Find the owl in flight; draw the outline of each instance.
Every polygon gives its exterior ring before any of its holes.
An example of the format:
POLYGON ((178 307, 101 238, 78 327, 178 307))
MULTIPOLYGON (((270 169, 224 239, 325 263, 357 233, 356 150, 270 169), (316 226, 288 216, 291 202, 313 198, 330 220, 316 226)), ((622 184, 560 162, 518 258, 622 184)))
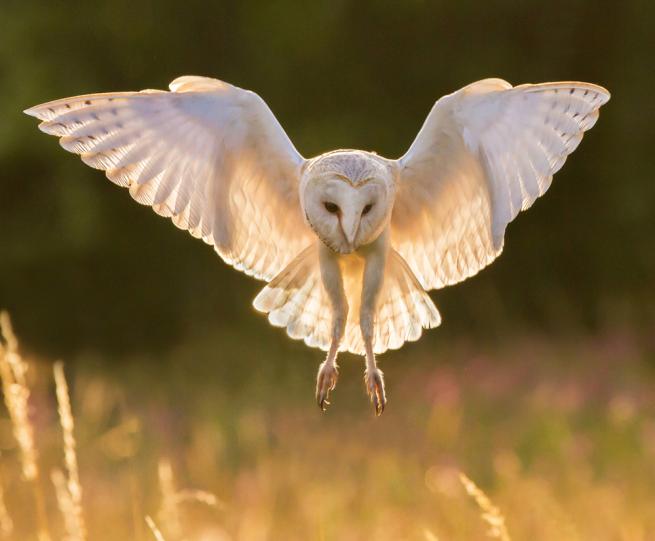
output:
POLYGON ((86 164, 105 171, 111 181, 128 189, 133 198, 214 247, 225 262, 267 284, 254 300, 254 308, 267 314, 271 325, 286 328, 287 335, 328 352, 317 373, 316 399, 323 410, 337 381, 337 354, 342 350, 365 356, 364 383, 377 415, 383 412, 386 400, 382 371, 376 366, 376 355, 418 339, 423 329, 439 326, 441 316, 426 291, 452 285, 477 273, 501 254, 506 226, 549 188, 553 176, 598 118, 599 108, 611 97, 603 87, 577 81, 513 86, 501 79, 483 79, 437 100, 407 153, 393 160, 362 150, 335 150, 307 160, 298 152, 264 101, 256 94, 215 79, 185 75, 171 82, 169 91, 152 90, 84 95, 49 102, 24 111, 41 120, 40 130, 58 136, 64 149, 79 154, 86 164))

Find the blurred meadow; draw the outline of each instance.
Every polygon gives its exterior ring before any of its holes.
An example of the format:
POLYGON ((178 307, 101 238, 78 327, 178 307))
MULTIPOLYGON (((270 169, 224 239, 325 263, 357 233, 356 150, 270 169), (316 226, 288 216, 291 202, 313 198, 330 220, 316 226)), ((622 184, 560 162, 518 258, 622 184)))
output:
POLYGON ((272 2, 78 1, 1 0, 0 17, 0 306, 10 314, 20 343, 16 346, 5 315, 0 365, 6 407, 0 416, 0 540, 164 540, 168 541, 335 540, 601 540, 642 541, 655 539, 655 204, 652 97, 655 6, 644 1, 460 2, 390 1, 272 2), (323 354, 290 340, 250 306, 261 284, 227 267, 209 248, 154 214, 40 132, 22 110, 42 101, 89 92, 162 88, 182 74, 208 75, 256 91, 265 99, 301 153, 308 157, 333 148, 365 148, 396 158, 407 149, 436 98, 473 81, 494 75, 518 83, 574 79, 605 85, 613 95, 597 123, 557 175, 548 193, 508 228, 504 253, 493 265, 465 283, 432 294, 445 322, 415 343, 381 357, 390 402, 382 418, 375 418, 363 391, 361 358, 341 356, 340 379, 328 412, 322 415, 314 403, 315 374, 323 354))

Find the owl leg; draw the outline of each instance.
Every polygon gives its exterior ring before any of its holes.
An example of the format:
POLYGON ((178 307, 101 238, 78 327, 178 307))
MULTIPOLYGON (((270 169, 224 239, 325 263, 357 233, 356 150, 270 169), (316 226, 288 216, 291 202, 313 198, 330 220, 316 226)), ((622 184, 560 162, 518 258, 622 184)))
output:
POLYGON ((332 335, 331 342, 326 359, 319 367, 317 376, 316 395, 317 403, 324 412, 329 404, 328 398, 330 391, 334 390, 338 376, 338 367, 336 361, 339 349, 345 330, 348 313, 348 305, 343 285, 343 280, 338 263, 338 256, 332 252, 325 246, 321 245, 319 255, 322 280, 331 303, 332 309, 332 335))
POLYGON ((333 338, 332 342, 325 361, 319 367, 317 376, 316 393, 317 402, 322 411, 326 411, 327 407, 330 403, 328 400, 330 391, 335 389, 338 377, 338 367, 336 361, 340 340, 340 338, 333 338))
POLYGON ((366 367, 364 377, 367 392, 374 406, 376 415, 382 415, 386 405, 386 398, 383 373, 377 366, 373 345, 375 325, 375 316, 380 292, 382 288, 388 247, 386 240, 387 235, 385 234, 373 244, 371 251, 366 254, 360 311, 360 328, 365 348, 366 367))

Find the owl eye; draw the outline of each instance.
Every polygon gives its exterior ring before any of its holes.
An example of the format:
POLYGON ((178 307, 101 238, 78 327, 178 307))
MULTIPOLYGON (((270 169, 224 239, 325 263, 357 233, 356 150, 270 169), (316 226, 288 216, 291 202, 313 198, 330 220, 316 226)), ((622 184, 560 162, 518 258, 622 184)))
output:
POLYGON ((371 210, 373 206, 373 205, 371 202, 364 207, 362 211, 362 215, 364 215, 368 214, 371 210))
POLYGON ((324 202, 324 206, 327 211, 333 214, 336 214, 340 211, 339 206, 332 202, 324 202))

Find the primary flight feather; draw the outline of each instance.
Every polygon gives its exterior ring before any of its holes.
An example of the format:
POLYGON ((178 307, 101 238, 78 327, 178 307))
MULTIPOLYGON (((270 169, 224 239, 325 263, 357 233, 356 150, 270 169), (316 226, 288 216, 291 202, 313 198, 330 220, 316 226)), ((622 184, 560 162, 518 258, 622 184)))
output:
POLYGON ((383 375, 374 356, 420 337, 423 328, 437 327, 441 317, 426 291, 460 282, 490 264, 502 251, 506 226, 549 188, 553 176, 597 119, 600 106, 609 101, 609 93, 602 87, 578 81, 515 86, 499 79, 485 79, 438 99, 406 154, 394 161, 360 150, 336 150, 307 160, 300 155, 268 107, 258 95, 212 78, 185 76, 172 81, 169 92, 152 90, 86 95, 49 102, 24 111, 41 120, 40 130, 60 137, 60 144, 92 167, 104 170, 112 182, 128 188, 131 196, 213 246, 228 264, 267 283, 253 304, 292 337, 329 352, 318 373, 316 395, 322 409, 337 380, 337 353, 346 350, 366 356, 365 385, 378 415, 386 405, 383 375))

